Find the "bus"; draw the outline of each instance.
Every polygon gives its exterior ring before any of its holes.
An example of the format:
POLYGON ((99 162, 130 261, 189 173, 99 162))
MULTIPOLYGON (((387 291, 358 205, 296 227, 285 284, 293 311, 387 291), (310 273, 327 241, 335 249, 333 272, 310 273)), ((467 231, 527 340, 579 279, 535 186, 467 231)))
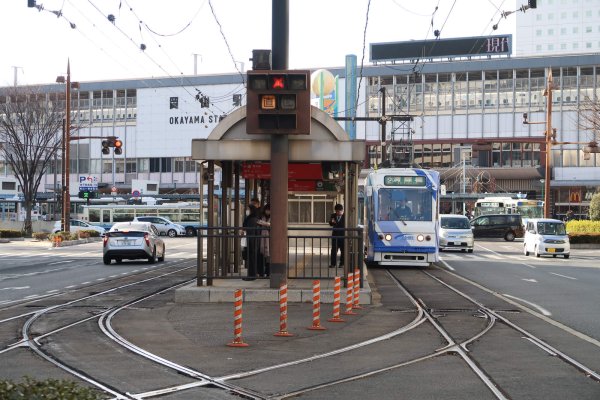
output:
POLYGON ((366 178, 364 192, 364 215, 367 221, 365 232, 365 260, 368 265, 395 266, 429 266, 433 263, 439 261, 438 242, 439 190, 440 186, 439 173, 435 171, 412 168, 386 168, 371 171, 366 178))
POLYGON ((520 214, 524 225, 526 225, 526 221, 531 218, 544 218, 544 202, 539 200, 532 200, 508 197, 487 197, 482 199, 477 200, 474 207, 474 216, 477 217, 482 215, 495 214, 520 214))
POLYGON ((164 217, 173 222, 184 226, 187 236, 193 236, 197 235, 197 231, 201 226, 205 226, 208 219, 208 212, 206 207, 203 207, 203 215, 201 220, 200 215, 200 202, 181 202, 158 205, 95 205, 83 206, 83 213, 81 219, 92 224, 100 226, 109 229, 114 223, 132 221, 135 217, 144 216, 157 216, 164 217))

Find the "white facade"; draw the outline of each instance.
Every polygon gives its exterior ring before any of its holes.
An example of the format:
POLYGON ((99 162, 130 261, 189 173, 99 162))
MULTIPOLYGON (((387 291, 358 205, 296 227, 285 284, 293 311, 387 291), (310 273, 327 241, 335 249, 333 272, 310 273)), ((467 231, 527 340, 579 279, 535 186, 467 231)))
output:
POLYGON ((537 0, 537 9, 530 9, 525 12, 516 12, 516 56, 537 56, 563 54, 600 53, 600 0, 537 0))

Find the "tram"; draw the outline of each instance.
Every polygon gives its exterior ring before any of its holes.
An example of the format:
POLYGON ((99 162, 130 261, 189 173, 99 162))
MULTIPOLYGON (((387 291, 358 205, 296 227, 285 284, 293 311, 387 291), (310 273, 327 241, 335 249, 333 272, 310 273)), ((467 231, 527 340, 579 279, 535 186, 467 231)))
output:
POLYGON ((385 168, 371 171, 366 178, 364 191, 365 195, 364 215, 366 219, 365 240, 367 265, 396 266, 428 266, 439 260, 438 243, 439 190, 439 172, 414 168, 385 168))

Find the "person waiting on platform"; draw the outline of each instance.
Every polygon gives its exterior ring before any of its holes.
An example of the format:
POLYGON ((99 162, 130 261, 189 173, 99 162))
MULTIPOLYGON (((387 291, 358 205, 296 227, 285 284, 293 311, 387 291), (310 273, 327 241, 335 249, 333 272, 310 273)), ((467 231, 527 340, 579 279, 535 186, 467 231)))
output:
POLYGON ((344 209, 341 204, 336 204, 334 208, 335 213, 331 214, 330 218, 329 225, 333 227, 332 231, 332 235, 330 259, 330 268, 335 268, 336 264, 338 249, 341 254, 339 264, 341 268, 344 264, 344 242, 345 230, 344 209))

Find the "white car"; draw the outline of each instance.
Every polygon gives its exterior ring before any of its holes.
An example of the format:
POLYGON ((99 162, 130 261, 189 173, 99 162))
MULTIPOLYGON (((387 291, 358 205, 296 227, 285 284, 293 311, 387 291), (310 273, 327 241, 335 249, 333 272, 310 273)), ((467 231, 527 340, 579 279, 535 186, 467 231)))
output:
POLYGON ((472 253, 474 245, 474 236, 470 225, 469 220, 466 216, 449 214, 441 214, 439 220, 439 242, 438 246, 440 251, 448 249, 455 249, 472 253))
POLYGON ((103 262, 107 265, 111 264, 113 258, 117 263, 121 263, 124 259, 145 259, 150 263, 154 263, 157 261, 164 261, 166 250, 164 242, 159 236, 157 229, 151 224, 147 222, 123 222, 116 223, 111 227, 110 231, 105 234, 103 242, 103 262))
POLYGON ((168 219, 163 217, 151 216, 142 216, 134 218, 134 222, 148 222, 154 225, 158 231, 160 235, 166 235, 170 237, 182 236, 186 236, 186 231, 184 226, 174 223, 168 219))
POLYGON ((566 259, 570 257, 570 242, 566 231, 565 222, 554 219, 529 219, 526 228, 524 236, 524 255, 527 256, 533 252, 538 258, 542 255, 551 255, 554 257, 561 255, 566 259))
MULTIPOLYGON (((70 224, 70 232, 77 232, 83 230, 92 230, 98 232, 101 236, 105 234, 105 230, 103 227, 97 226, 81 220, 71 219, 70 224)), ((52 233, 55 233, 61 231, 61 221, 56 221, 53 228, 52 233)))

